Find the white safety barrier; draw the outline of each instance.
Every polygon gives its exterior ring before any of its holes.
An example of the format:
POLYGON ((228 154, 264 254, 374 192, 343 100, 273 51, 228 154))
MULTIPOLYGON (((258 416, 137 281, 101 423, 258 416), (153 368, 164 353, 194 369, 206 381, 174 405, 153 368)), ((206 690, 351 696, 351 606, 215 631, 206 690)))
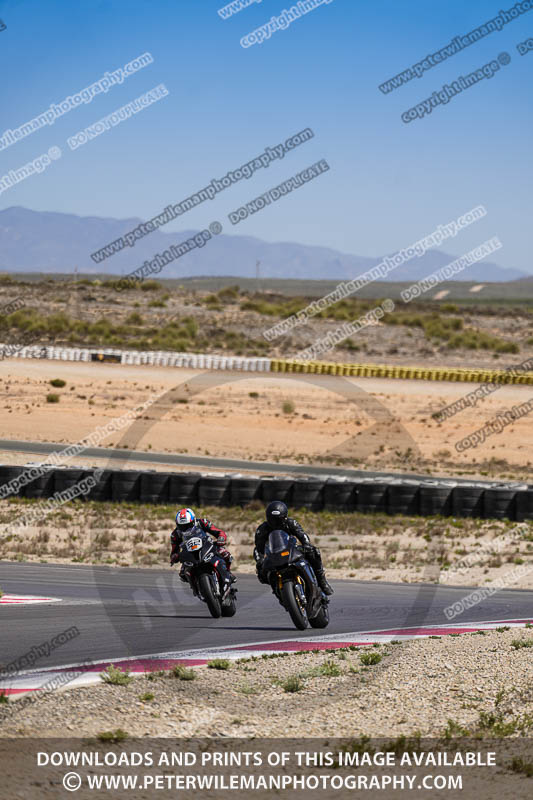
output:
MULTIPOLYGON (((83 348, 78 347, 66 348, 43 345, 34 345, 23 347, 7 356, 7 358, 48 359, 65 361, 100 362, 110 362, 128 365, 147 365, 182 368, 214 370, 232 370, 269 372, 271 362, 270 358, 251 358, 220 355, 156 351, 130 351, 113 349, 83 348)), ((4 347, 13 347, 0 343, 0 353, 4 347)))

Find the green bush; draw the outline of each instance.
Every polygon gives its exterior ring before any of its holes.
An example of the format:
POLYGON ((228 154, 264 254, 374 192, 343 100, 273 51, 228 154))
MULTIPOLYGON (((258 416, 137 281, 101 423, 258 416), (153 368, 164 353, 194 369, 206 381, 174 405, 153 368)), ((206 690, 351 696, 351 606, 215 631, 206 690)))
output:
POLYGON ((66 381, 62 379, 57 378, 49 381, 50 385, 56 388, 62 388, 66 386, 66 381))
POLYGON ((124 671, 116 667, 112 664, 110 664, 105 671, 101 672, 100 676, 105 683, 113 685, 128 685, 133 680, 128 671, 124 671))
POLYGON ((300 691, 304 688, 304 683, 298 675, 294 675, 287 678, 281 685, 284 691, 288 693, 296 693, 300 691))
POLYGON ((97 734, 97 739, 102 742, 106 743, 115 744, 128 738, 128 734, 120 728, 113 731, 104 731, 97 734))
POLYGON ((219 670, 226 670, 230 669, 231 663, 228 659, 215 659, 208 661, 207 666, 209 668, 219 670))
POLYGON ((60 399, 59 395, 54 393, 50 393, 46 395, 46 402, 49 403, 59 403, 60 399))
POLYGON ((197 676, 194 670, 185 668, 183 665, 176 665, 172 670, 172 675, 180 680, 186 681, 190 681, 195 680, 197 676))
POLYGON ((515 649, 529 648, 533 646, 533 639, 526 640, 522 639, 516 639, 511 642, 511 646, 515 649))
POLYGON ((368 651, 360 654, 360 661, 363 665, 368 666, 378 664, 382 659, 382 655, 375 651, 368 651))

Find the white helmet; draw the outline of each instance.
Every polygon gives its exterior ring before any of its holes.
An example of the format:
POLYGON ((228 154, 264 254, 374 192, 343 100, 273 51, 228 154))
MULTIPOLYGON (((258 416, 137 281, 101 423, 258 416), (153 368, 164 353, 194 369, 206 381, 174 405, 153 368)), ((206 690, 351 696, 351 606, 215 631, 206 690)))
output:
POLYGON ((176 525, 182 530, 187 530, 194 526, 196 518, 195 514, 192 509, 188 508, 184 508, 177 512, 176 517, 176 525))

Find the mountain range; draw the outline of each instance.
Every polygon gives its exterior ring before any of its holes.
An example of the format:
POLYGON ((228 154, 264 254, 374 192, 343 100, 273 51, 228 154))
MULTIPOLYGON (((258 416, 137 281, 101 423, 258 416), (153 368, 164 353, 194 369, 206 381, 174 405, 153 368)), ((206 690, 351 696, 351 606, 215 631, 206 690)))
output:
MULTIPOLYGON (((98 264, 89 255, 138 226, 143 220, 136 218, 118 219, 95 217, 82 217, 72 214, 34 211, 20 207, 10 207, 0 212, 0 270, 11 272, 71 273, 77 268, 78 273, 122 275, 134 270, 173 244, 178 245, 198 231, 186 230, 179 233, 167 233, 159 229, 138 240, 134 247, 128 247, 98 264)), ((267 278, 290 278, 302 280, 351 279, 379 263, 381 258, 369 258, 340 252, 330 248, 289 242, 269 243, 251 236, 229 235, 221 233, 201 248, 197 248, 164 267, 159 277, 175 278, 195 276, 220 276, 253 277, 259 260, 261 276, 267 278)), ((418 280, 454 260, 455 256, 434 249, 405 263, 390 273, 387 279, 394 282, 418 280)), ((510 281, 530 277, 520 270, 502 267, 492 261, 484 260, 467 268, 453 279, 480 282, 510 281)))

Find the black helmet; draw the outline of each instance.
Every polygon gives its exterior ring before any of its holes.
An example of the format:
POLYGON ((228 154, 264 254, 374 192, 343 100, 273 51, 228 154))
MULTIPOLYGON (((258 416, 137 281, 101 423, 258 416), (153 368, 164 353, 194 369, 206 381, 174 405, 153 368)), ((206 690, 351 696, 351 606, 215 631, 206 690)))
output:
POLYGON ((288 513, 288 509, 285 503, 276 500, 269 503, 266 509, 266 519, 269 525, 273 529, 275 529, 282 526, 283 522, 287 519, 288 513))

